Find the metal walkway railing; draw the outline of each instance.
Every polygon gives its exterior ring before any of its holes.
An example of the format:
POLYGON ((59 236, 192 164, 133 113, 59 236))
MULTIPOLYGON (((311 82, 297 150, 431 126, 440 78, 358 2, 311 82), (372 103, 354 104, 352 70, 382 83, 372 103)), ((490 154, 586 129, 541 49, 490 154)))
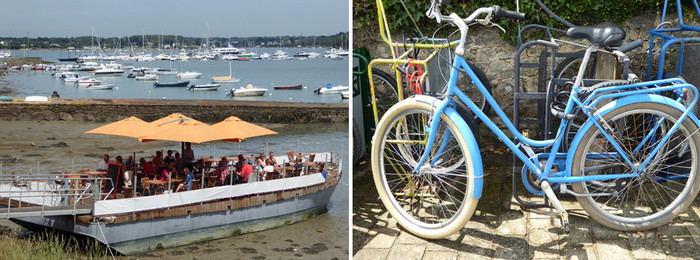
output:
POLYGON ((103 192, 103 188, 107 182, 111 182, 111 179, 94 175, 73 172, 75 173, 62 173, 57 175, 45 174, 21 175, 0 175, 0 205, 7 207, 0 209, 0 218, 34 217, 40 216, 80 215, 92 213, 93 202, 107 197, 112 191, 103 192))

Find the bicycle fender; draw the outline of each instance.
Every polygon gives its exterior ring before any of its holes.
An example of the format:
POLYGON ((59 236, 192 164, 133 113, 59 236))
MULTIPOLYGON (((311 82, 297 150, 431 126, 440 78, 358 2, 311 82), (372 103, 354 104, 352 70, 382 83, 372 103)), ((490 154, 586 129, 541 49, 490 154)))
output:
MULTIPOLYGON (((455 124, 458 129, 462 134, 468 147, 468 151, 469 151, 474 171, 474 191, 472 197, 476 199, 480 199, 483 188, 483 165, 478 144, 474 136, 474 134, 466 122, 459 114, 453 106, 449 106, 443 111, 455 124)), ((430 104, 433 108, 437 109, 439 104, 444 101, 431 96, 418 95, 413 98, 419 102, 430 104)))
MULTIPOLYGON (((650 102, 668 105, 682 111, 686 110, 686 107, 674 100, 660 95, 652 94, 641 94, 639 95, 634 95, 621 98, 622 99, 615 100, 603 106, 598 112, 602 116, 604 116, 611 111, 620 107, 634 103, 643 102, 650 102)), ((589 119, 584 123, 575 136, 570 147, 577 147, 585 134, 591 127, 595 127, 594 123, 589 119)), ((566 174, 567 178, 571 176, 571 167, 574 157, 575 149, 570 149, 567 155, 566 165, 567 165, 566 174)), ((700 122, 696 116, 692 113, 688 113, 688 118, 692 120, 696 125, 700 127, 700 122)))

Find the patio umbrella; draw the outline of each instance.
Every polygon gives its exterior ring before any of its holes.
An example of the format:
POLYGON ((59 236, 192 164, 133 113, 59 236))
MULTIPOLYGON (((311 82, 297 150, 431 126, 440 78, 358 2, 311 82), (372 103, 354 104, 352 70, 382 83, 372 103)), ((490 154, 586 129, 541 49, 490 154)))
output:
POLYGON ((184 121, 192 121, 204 124, 204 123, 186 116, 180 113, 174 113, 167 116, 151 122, 151 124, 156 125, 160 125, 177 122, 177 120, 184 121))
POLYGON ((154 125, 132 116, 128 118, 112 123, 90 130, 84 133, 91 134, 98 134, 111 135, 131 137, 136 138, 150 132, 154 130, 154 125))
POLYGON ((224 138, 218 139, 224 141, 239 142, 244 139, 253 137, 276 134, 278 133, 276 132, 265 128, 242 120, 234 116, 232 116, 220 122, 211 126, 223 134, 224 138))
POLYGON ((156 141, 158 140, 197 143, 201 143, 223 139, 224 134, 211 126, 195 120, 190 121, 184 120, 174 122, 160 125, 155 127, 155 128, 151 133, 138 137, 139 141, 143 142, 156 141))

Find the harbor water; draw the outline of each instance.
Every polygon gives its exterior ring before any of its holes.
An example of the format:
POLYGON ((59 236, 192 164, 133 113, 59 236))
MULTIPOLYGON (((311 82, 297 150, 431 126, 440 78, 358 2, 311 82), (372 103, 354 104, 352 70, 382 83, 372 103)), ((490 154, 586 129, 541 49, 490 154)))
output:
MULTIPOLYGON (((96 76, 105 84, 114 84, 115 88, 111 90, 93 90, 70 83, 66 84, 50 75, 56 71, 43 71, 25 70, 0 73, 0 84, 5 92, 10 92, 4 96, 22 97, 35 95, 48 96, 56 90, 62 98, 127 98, 150 99, 185 99, 244 100, 333 103, 348 102, 342 99, 339 94, 315 95, 314 90, 325 87, 329 84, 348 86, 349 80, 349 59, 334 60, 321 56, 313 59, 231 61, 231 76, 240 79, 239 83, 222 84, 217 91, 189 91, 186 87, 166 88, 155 88, 152 81, 140 81, 126 77, 130 70, 119 76, 96 76), (239 88, 250 84, 256 87, 269 89, 264 96, 252 97, 229 97, 225 94, 232 88, 239 88), (302 84, 303 88, 299 90, 275 90, 273 86, 290 86, 302 84)), ((169 61, 115 61, 117 63, 128 66, 177 70, 182 72, 189 71, 201 72, 202 76, 197 79, 186 79, 192 84, 211 84, 211 77, 229 76, 229 61, 218 59, 212 60, 193 60, 173 62, 169 61)), ((41 57, 43 61, 60 63, 57 58, 68 57, 67 51, 53 50, 39 50, 35 51, 14 51, 13 56, 41 57)), ((291 56, 300 51, 323 53, 329 49, 299 49, 281 49, 291 56)), ((180 81, 175 75, 158 75, 158 82, 169 83, 180 81)), ((278 49, 263 48, 250 50, 259 53, 274 53, 278 49)), ((92 72, 79 72, 80 75, 95 76, 92 72)), ((109 63, 109 62, 94 61, 98 63, 109 63)), ((108 55, 113 52, 103 52, 108 55)))

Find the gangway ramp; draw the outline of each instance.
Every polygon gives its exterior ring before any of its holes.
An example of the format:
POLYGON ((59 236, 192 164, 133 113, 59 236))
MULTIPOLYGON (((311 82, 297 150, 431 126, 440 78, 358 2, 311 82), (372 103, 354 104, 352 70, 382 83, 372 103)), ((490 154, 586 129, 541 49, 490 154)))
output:
POLYGON ((74 206, 54 206, 46 207, 36 206, 16 208, 11 208, 9 211, 4 208, 0 210, 0 218, 10 218, 33 217, 56 216, 71 215, 75 215, 92 214, 92 205, 76 205, 74 206))

